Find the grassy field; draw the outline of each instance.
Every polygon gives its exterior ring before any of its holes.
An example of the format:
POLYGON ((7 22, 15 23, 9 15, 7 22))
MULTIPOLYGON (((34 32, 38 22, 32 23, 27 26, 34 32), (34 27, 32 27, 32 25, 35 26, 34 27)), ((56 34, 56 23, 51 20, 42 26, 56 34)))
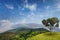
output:
POLYGON ((49 32, 47 33, 45 33, 37 35, 27 39, 28 40, 60 40, 60 33, 58 32, 52 32, 51 36, 49 32))

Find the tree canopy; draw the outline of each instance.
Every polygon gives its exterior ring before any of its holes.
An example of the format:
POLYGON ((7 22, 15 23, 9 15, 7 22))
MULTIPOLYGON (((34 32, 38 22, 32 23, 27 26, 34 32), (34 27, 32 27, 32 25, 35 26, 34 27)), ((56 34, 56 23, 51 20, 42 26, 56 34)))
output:
POLYGON ((54 18, 48 18, 47 20, 43 19, 42 22, 45 26, 49 26, 52 25, 50 26, 54 26, 55 23, 55 27, 59 27, 59 19, 56 17, 52 17, 54 18), (48 24, 50 23, 50 25, 48 24))
POLYGON ((42 21, 43 25, 44 25, 50 29, 53 29, 55 27, 59 27, 59 19, 56 17, 51 17, 53 18, 43 19, 42 21))

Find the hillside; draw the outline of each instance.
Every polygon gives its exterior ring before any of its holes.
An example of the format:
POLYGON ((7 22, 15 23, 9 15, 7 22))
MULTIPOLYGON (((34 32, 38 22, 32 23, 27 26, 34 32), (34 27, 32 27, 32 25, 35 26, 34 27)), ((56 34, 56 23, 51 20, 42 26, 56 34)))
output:
POLYGON ((60 33, 53 32, 52 34, 54 35, 49 35, 49 33, 45 33, 37 35, 27 39, 28 40, 60 40, 60 33))
POLYGON ((26 40, 26 39, 31 37, 34 36, 35 36, 42 33, 49 32, 48 30, 41 28, 34 29, 26 28, 20 28, 22 29, 18 28, 16 29, 10 30, 3 33, 0 33, 0 40, 26 40))

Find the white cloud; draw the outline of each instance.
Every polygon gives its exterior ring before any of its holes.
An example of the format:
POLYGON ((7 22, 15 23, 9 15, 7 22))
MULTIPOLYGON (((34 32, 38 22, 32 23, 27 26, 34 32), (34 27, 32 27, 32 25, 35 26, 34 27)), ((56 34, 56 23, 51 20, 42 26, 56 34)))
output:
POLYGON ((45 16, 42 15, 38 15, 42 18, 45 16))
POLYGON ((60 10, 60 4, 56 6, 58 7, 56 8, 59 8, 60 10))
POLYGON ((60 3, 60 0, 52 0, 56 3, 60 3))
POLYGON ((26 8, 30 10, 31 12, 36 11, 37 7, 37 4, 28 4, 28 0, 25 0, 24 3, 23 7, 18 6, 18 7, 20 11, 24 11, 25 9, 26 8))
POLYGON ((24 16, 24 13, 20 12, 19 15, 24 16))
POLYGON ((47 12, 46 10, 45 15, 43 11, 43 13, 39 12, 36 14, 34 12, 30 12, 27 16, 22 19, 21 23, 39 23, 40 24, 42 19, 49 18, 47 17, 52 17, 52 13, 51 12, 47 12), (49 14, 50 14, 50 15, 49 16, 49 14))
POLYGON ((21 20, 14 22, 9 21, 11 20, 0 20, 0 32, 3 32, 14 28, 14 25, 27 23, 32 23, 43 24, 41 22, 43 18, 46 19, 43 17, 48 17, 49 14, 45 15, 47 14, 43 15, 39 13, 40 14, 36 14, 33 12, 31 13, 25 17, 21 20))
POLYGON ((32 12, 26 17, 31 17, 35 16, 34 12, 32 12))
POLYGON ((46 0, 43 0, 43 2, 44 4, 46 0))
POLYGON ((60 11, 60 4, 58 4, 56 5, 57 11, 60 11))
POLYGON ((20 22, 23 24, 27 22, 26 19, 24 19, 20 22))
POLYGON ((26 5, 25 3, 24 7, 27 8, 32 11, 35 11, 37 7, 37 4, 31 4, 33 5, 28 4, 28 0, 25 0, 26 5))
POLYGON ((3 32, 13 29, 14 29, 14 26, 18 24, 22 24, 26 23, 26 19, 22 19, 24 20, 13 22, 12 22, 9 20, 0 20, 0 33, 3 32))
POLYGON ((32 11, 36 10, 36 4, 32 4, 34 5, 30 5, 28 8, 32 11))
POLYGON ((28 0, 25 0, 25 3, 28 4, 28 0))
MULTIPOLYGON (((0 33, 3 32, 13 29, 13 28, 18 28, 18 27, 21 27, 21 24, 28 23, 27 19, 26 18, 21 21, 16 21, 15 23, 13 23, 10 21, 9 20, 0 20, 0 33)), ((37 21, 32 21, 32 22, 36 23, 37 21)), ((31 23, 31 20, 30 20, 31 23)), ((39 21, 38 22, 39 22, 39 21)))
POLYGON ((51 8, 50 7, 49 5, 45 7, 47 10, 51 8))
POLYGON ((12 29, 12 27, 11 29, 12 23, 8 20, 0 20, 0 32, 2 32, 12 29))
POLYGON ((55 11, 60 11, 60 0, 52 0, 54 1, 54 5, 56 9, 55 11))
POLYGON ((9 4, 5 4, 5 6, 9 9, 13 10, 14 8, 14 6, 9 4))
POLYGON ((4 20, 0 21, 0 22, 2 25, 1 26, 9 25, 10 23, 11 22, 7 20, 4 20))
POLYGON ((27 4, 23 7, 30 9, 28 10, 35 11, 37 7, 37 5, 36 4, 32 4, 32 5, 27 4))
POLYGON ((36 23, 41 24, 41 20, 45 17, 47 17, 47 15, 43 15, 39 13, 40 14, 34 14, 36 13, 32 12, 25 17, 24 18, 21 22, 26 23, 36 23))

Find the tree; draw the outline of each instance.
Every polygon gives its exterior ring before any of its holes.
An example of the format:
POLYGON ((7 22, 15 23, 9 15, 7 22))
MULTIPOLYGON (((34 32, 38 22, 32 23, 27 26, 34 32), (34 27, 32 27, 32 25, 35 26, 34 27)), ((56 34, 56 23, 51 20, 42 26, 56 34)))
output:
POLYGON ((59 27, 59 19, 56 17, 52 17, 54 18, 48 18, 47 20, 43 19, 42 21, 43 25, 44 25, 50 29, 50 33, 52 30, 53 29, 56 27, 59 27))

